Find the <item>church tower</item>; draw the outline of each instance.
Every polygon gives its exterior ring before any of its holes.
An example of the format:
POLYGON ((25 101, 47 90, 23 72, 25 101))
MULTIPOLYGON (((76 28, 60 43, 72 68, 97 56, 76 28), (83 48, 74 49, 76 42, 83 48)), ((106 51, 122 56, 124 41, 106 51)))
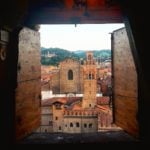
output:
POLYGON ((83 66, 83 86, 84 90, 83 95, 82 108, 83 108, 87 109, 94 108, 96 104, 96 95, 97 87, 96 72, 97 74, 96 64, 93 56, 93 52, 92 51, 88 51, 87 53, 86 51, 86 59, 83 66))

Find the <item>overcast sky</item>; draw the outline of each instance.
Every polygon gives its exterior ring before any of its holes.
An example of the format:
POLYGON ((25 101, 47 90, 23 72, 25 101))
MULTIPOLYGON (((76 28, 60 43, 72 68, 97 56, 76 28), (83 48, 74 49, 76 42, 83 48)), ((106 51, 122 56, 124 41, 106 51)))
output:
POLYGON ((72 51, 77 50, 94 50, 107 49, 111 49, 110 33, 117 29, 124 27, 124 24, 79 24, 75 27, 75 25, 71 24, 73 25, 41 25, 40 29, 41 45, 43 47, 48 48, 52 47, 52 48, 56 47, 61 48, 72 51))

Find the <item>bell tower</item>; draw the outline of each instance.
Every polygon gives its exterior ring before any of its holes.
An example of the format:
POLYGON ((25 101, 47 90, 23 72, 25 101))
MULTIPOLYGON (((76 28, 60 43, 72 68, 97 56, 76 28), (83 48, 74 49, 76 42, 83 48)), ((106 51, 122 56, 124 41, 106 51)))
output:
POLYGON ((92 51, 88 51, 87 53, 86 51, 86 59, 83 66, 83 89, 84 87, 82 106, 84 108, 91 109, 89 108, 94 108, 96 104, 96 95, 97 87, 96 72, 97 74, 96 64, 93 56, 93 52, 92 51))

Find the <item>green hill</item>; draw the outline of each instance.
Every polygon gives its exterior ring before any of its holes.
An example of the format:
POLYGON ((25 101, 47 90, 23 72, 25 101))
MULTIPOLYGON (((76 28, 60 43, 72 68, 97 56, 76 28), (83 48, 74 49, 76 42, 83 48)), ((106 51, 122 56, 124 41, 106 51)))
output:
POLYGON ((41 64, 44 65, 53 65, 55 66, 59 64, 59 62, 60 62, 67 58, 73 58, 79 60, 78 54, 77 56, 75 53, 74 53, 70 51, 59 48, 48 48, 46 49, 42 47, 41 50, 41 64), (50 56, 47 55, 49 54, 50 56))
MULTIPOLYGON (((111 58, 111 50, 107 49, 103 49, 105 50, 93 50, 94 56, 96 58, 100 58, 102 62, 103 61, 104 61, 111 58)), ((78 55, 79 58, 84 58, 85 60, 86 54, 85 56, 85 51, 81 50, 78 50, 73 52, 77 55, 78 55)))
MULTIPOLYGON (((85 51, 81 50, 74 51, 72 52, 64 49, 58 48, 47 48, 41 47, 41 64, 44 65, 52 65, 56 66, 62 61, 67 58, 72 58, 78 60, 82 59, 81 58, 85 59, 85 51)), ((111 50, 107 50, 108 49, 104 50, 93 50, 94 56, 96 58, 100 58, 101 61, 104 61, 111 58, 111 50)))

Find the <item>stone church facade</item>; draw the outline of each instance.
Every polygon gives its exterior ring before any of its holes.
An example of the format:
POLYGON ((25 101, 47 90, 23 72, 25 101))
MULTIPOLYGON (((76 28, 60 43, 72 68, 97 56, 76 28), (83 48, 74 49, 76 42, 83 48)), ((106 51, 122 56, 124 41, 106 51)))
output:
POLYGON ((77 98, 79 97, 72 97, 68 98, 66 97, 50 99, 49 102, 50 102, 52 115, 51 120, 48 121, 50 124, 52 120, 52 127, 51 125, 52 132, 78 133, 82 133, 97 132, 98 130, 98 113, 96 107, 97 103, 96 99, 97 87, 97 79, 96 77, 97 73, 96 64, 93 56, 93 52, 89 51, 86 54, 86 59, 82 65, 81 66, 79 62, 72 59, 68 59, 60 63, 60 69, 58 73, 55 81, 55 85, 59 84, 59 87, 60 93, 83 93, 83 97, 77 98))
POLYGON ((68 58, 60 63, 59 67, 59 71, 54 75, 51 81, 51 87, 54 94, 66 94, 71 93, 78 94, 83 93, 83 70, 82 66, 79 61, 72 59, 68 58))

